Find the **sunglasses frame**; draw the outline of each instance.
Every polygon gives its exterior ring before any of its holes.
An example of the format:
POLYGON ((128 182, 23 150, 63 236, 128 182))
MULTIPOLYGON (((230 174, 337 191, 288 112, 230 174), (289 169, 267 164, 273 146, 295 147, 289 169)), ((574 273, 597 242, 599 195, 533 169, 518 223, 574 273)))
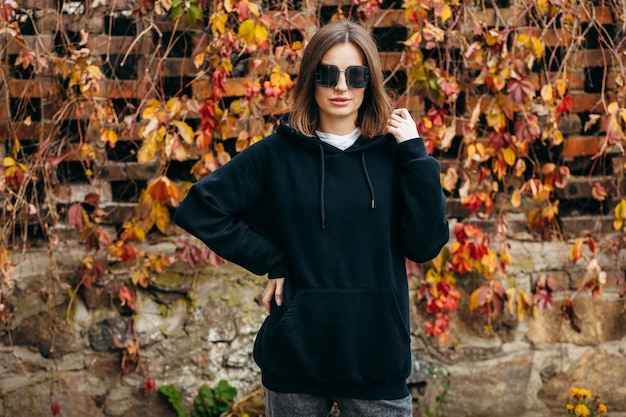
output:
MULTIPOLYGON (((345 73, 346 85, 351 88, 366 88, 369 82, 370 76, 370 69, 366 66, 358 65, 348 66, 344 71, 340 70, 337 66, 329 64, 318 64, 314 73, 314 80, 316 85, 325 88, 333 88, 338 84, 341 72, 345 73), (321 70, 325 68, 329 74, 331 69, 335 70, 337 75, 334 81, 329 83, 322 83, 322 79, 321 70), (351 69, 355 68, 364 68, 363 73, 363 86, 358 83, 355 87, 353 77, 351 69)), ((355 80, 360 82, 362 80, 355 80)))

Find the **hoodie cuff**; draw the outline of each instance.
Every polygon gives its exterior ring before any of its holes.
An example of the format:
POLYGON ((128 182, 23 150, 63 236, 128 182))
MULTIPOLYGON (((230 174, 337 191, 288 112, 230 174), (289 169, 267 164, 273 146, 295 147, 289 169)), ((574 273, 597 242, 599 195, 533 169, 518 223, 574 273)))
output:
POLYGON ((268 279, 283 278, 285 277, 287 268, 287 264, 286 261, 282 260, 278 262, 269 270, 268 275, 268 279))
POLYGON ((416 138, 410 139, 402 142, 398 144, 398 155, 402 161, 408 161, 413 159, 417 159, 428 158, 429 156, 425 148, 424 140, 421 136, 416 138))

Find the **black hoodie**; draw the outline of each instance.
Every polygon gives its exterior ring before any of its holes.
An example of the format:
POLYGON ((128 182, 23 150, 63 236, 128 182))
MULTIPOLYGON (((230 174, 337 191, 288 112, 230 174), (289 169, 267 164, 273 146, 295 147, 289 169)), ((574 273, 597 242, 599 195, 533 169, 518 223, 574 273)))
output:
POLYGON ((370 399, 397 399, 408 395, 406 380, 411 371, 408 288, 404 257, 423 263, 436 256, 449 237, 438 162, 427 154, 421 137, 398 144, 391 135, 367 139, 361 136, 352 147, 342 151, 313 137, 303 136, 289 126, 284 116, 275 133, 241 152, 225 165, 194 184, 176 212, 176 223, 200 239, 217 254, 257 274, 285 278, 284 299, 281 308, 272 302, 271 311, 260 330, 254 346, 254 357, 262 372, 263 383, 269 390, 370 399))

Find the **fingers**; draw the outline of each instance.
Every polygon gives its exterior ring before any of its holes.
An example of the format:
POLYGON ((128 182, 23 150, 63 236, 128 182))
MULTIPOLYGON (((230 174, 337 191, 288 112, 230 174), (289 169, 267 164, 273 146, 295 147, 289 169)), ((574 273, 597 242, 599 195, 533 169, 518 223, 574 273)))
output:
POLYGON ((270 310, 271 302, 274 298, 277 305, 281 307, 283 299, 284 283, 284 278, 277 278, 275 279, 268 279, 266 286, 262 294, 262 302, 265 307, 267 313, 270 314, 270 310))
POLYGON ((401 142, 405 140, 416 138, 419 136, 416 125, 408 110, 404 108, 400 108, 393 111, 388 122, 387 131, 395 137, 398 142, 401 142))

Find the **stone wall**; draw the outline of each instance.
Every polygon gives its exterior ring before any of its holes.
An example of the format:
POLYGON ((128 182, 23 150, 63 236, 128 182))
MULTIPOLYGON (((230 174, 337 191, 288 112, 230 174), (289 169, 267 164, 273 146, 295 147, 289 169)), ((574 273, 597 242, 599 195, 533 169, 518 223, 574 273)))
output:
MULTIPOLYGON (((83 254, 79 246, 69 239, 55 251, 57 264, 52 264, 46 251, 29 253, 28 259, 20 264, 13 297, 14 315, 10 331, 2 330, 0 352, 0 414, 9 417, 49 416, 51 403, 59 402, 63 416, 143 417, 149 415, 176 416, 158 393, 144 391, 144 379, 152 376, 157 386, 173 384, 183 392, 187 406, 202 384, 214 385, 223 378, 239 389, 238 400, 260 386, 260 374, 251 356, 254 337, 266 313, 258 301, 265 280, 233 265, 201 268, 195 272, 178 263, 167 273, 153 277, 148 287, 137 292, 137 315, 126 317, 114 301, 106 281, 80 292, 69 307, 68 291, 83 254), (138 365, 124 374, 121 363, 127 340, 136 340, 141 350, 138 365)), ((626 416, 626 339, 625 302, 619 295, 619 280, 609 280, 599 301, 579 296, 575 305, 583 321, 580 334, 561 318, 558 308, 520 322, 505 316, 494 325, 499 336, 485 335, 483 319, 467 309, 468 293, 478 284, 471 279, 458 281, 464 300, 451 324, 451 343, 445 347, 424 334, 422 306, 416 295, 417 280, 410 279, 414 307, 412 329, 416 369, 409 381, 415 400, 417 417, 427 404, 434 408, 434 396, 443 393, 443 383, 450 384, 444 409, 456 417, 540 417, 566 416, 564 406, 571 387, 583 387, 602 394, 613 417, 626 416)), ((529 287, 534 274, 549 273, 564 279, 558 285, 562 290, 568 288, 565 275, 564 244, 510 239, 515 262, 510 272, 520 286, 529 287)), ((171 253, 174 249, 170 243, 149 246, 149 250, 171 253)), ((601 260, 606 270, 616 267, 618 259, 607 257, 601 260)), ((555 305, 565 294, 557 291, 555 305)), ((121 269, 112 275, 129 273, 121 269)), ((622 278, 620 270, 611 275, 622 278)))
MULTIPOLYGON (((152 377, 157 387, 170 383, 182 390, 187 407, 201 384, 213 385, 224 378, 239 389, 238 399, 256 390, 261 380, 251 357, 252 342, 265 314, 258 302, 265 280, 231 265, 193 270, 178 262, 164 274, 152 276, 146 288, 137 287, 136 315, 119 300, 119 282, 129 281, 130 265, 118 264, 90 287, 73 292, 85 253, 76 233, 63 217, 53 230, 60 242, 48 252, 37 234, 26 253, 11 253, 15 289, 2 288, 11 321, 0 329, 0 417, 50 416, 52 403, 61 405, 61 416, 144 417, 177 415, 155 391, 146 392, 143 382, 152 377), (129 346, 138 346, 138 354, 129 358, 129 346)), ((570 387, 578 386, 603 394, 612 416, 626 416, 626 311, 620 288, 624 284, 623 255, 604 255, 599 261, 609 276, 602 297, 596 301, 581 293, 576 299, 576 309, 582 320, 581 332, 574 331, 557 308, 520 322, 505 314, 493 324, 498 336, 486 335, 482 318, 468 309, 469 294, 480 285, 477 278, 461 278, 462 304, 452 320, 450 345, 444 346, 424 335, 423 304, 416 299, 417 280, 411 279, 414 300, 413 345, 417 365, 409 383, 416 400, 416 415, 436 406, 436 398, 448 384, 445 407, 453 417, 549 417, 565 415, 564 407, 570 387)), ((611 57, 605 78, 593 76, 607 57, 599 47, 603 35, 619 33, 623 22, 602 1, 594 2, 593 19, 582 17, 581 24, 598 23, 607 31, 588 31, 584 48, 577 50, 566 75, 574 106, 559 126, 566 137, 559 156, 574 173, 558 193, 562 203, 559 223, 565 242, 539 242, 525 233, 525 205, 508 218, 508 238, 514 263, 508 270, 515 283, 529 292, 534 279, 545 272, 557 280, 556 306, 565 298, 577 273, 568 262, 571 239, 591 232, 608 246, 613 231, 610 210, 624 193, 624 158, 616 149, 599 160, 606 175, 589 177, 586 169, 607 132, 604 118, 590 129, 582 128, 606 98, 598 86, 617 91, 617 76, 623 72, 622 57, 611 57), (609 194, 602 205, 592 199, 592 183, 603 183, 609 194)), ((58 163, 54 195, 50 203, 62 208, 82 201, 89 192, 98 192, 105 217, 103 221, 113 237, 132 212, 141 190, 161 169, 156 161, 141 163, 134 159, 140 139, 135 128, 121 133, 115 149, 99 143, 100 127, 89 123, 85 115, 71 115, 59 125, 55 117, 64 103, 59 98, 63 83, 49 74, 33 78, 13 65, 20 48, 2 33, 6 67, 0 70, 6 81, 0 87, 0 156, 7 156, 14 136, 33 154, 42 138, 62 139, 69 149, 83 142, 76 132, 82 131, 89 140, 99 144, 98 156, 91 166, 95 180, 88 182, 82 174, 84 161, 75 153, 58 163), (23 114, 23 108, 34 109, 32 114, 23 114)), ((82 28, 90 34, 88 46, 94 55, 111 56, 109 71, 118 76, 100 81, 98 100, 112 100, 117 106, 136 105, 147 96, 155 65, 152 54, 169 39, 180 39, 179 54, 160 62, 160 81, 172 92, 182 91, 199 100, 209 97, 214 89, 208 76, 189 83, 197 74, 192 53, 201 41, 177 36, 178 27, 167 17, 154 22, 160 36, 136 37, 148 27, 145 20, 110 14, 103 1, 20 0, 22 41, 37 50, 52 50, 67 46, 58 30, 75 43, 82 28), (64 10, 99 4, 78 17, 64 10), (124 66, 123 57, 119 51, 130 51, 124 66)), ((384 40, 381 53, 385 72, 397 74, 392 80, 395 88, 406 89, 406 76, 396 69, 402 55, 398 42, 407 34, 401 3, 384 1, 389 8, 372 15, 368 22, 384 40)), ((524 0, 502 0, 476 8, 474 17, 492 28, 527 23, 517 20, 527 6, 524 0)), ((557 27, 542 34, 553 57, 575 39, 557 27)), ((173 239, 181 232, 173 227, 142 250, 173 254, 173 239)), ((459 106, 467 120, 480 97, 471 82, 465 83, 459 106)), ((448 201, 449 219, 477 221, 454 194, 448 201)), ((328 18, 341 2, 337 0, 314 0, 303 5, 328 18)), ((244 73, 238 78, 227 80, 225 100, 246 95, 244 73)), ((189 179, 188 169, 195 161, 183 161, 167 172, 176 183, 189 179)), ((428 110, 423 97, 405 97, 413 114, 418 118, 428 110)), ((293 10, 293 28, 311 31, 316 23, 293 10)), ((460 164, 453 152, 439 156, 444 167, 460 164)), ((541 72, 529 75, 537 91, 546 83, 541 72)), ((483 220, 480 224, 488 229, 494 224, 483 220)))

